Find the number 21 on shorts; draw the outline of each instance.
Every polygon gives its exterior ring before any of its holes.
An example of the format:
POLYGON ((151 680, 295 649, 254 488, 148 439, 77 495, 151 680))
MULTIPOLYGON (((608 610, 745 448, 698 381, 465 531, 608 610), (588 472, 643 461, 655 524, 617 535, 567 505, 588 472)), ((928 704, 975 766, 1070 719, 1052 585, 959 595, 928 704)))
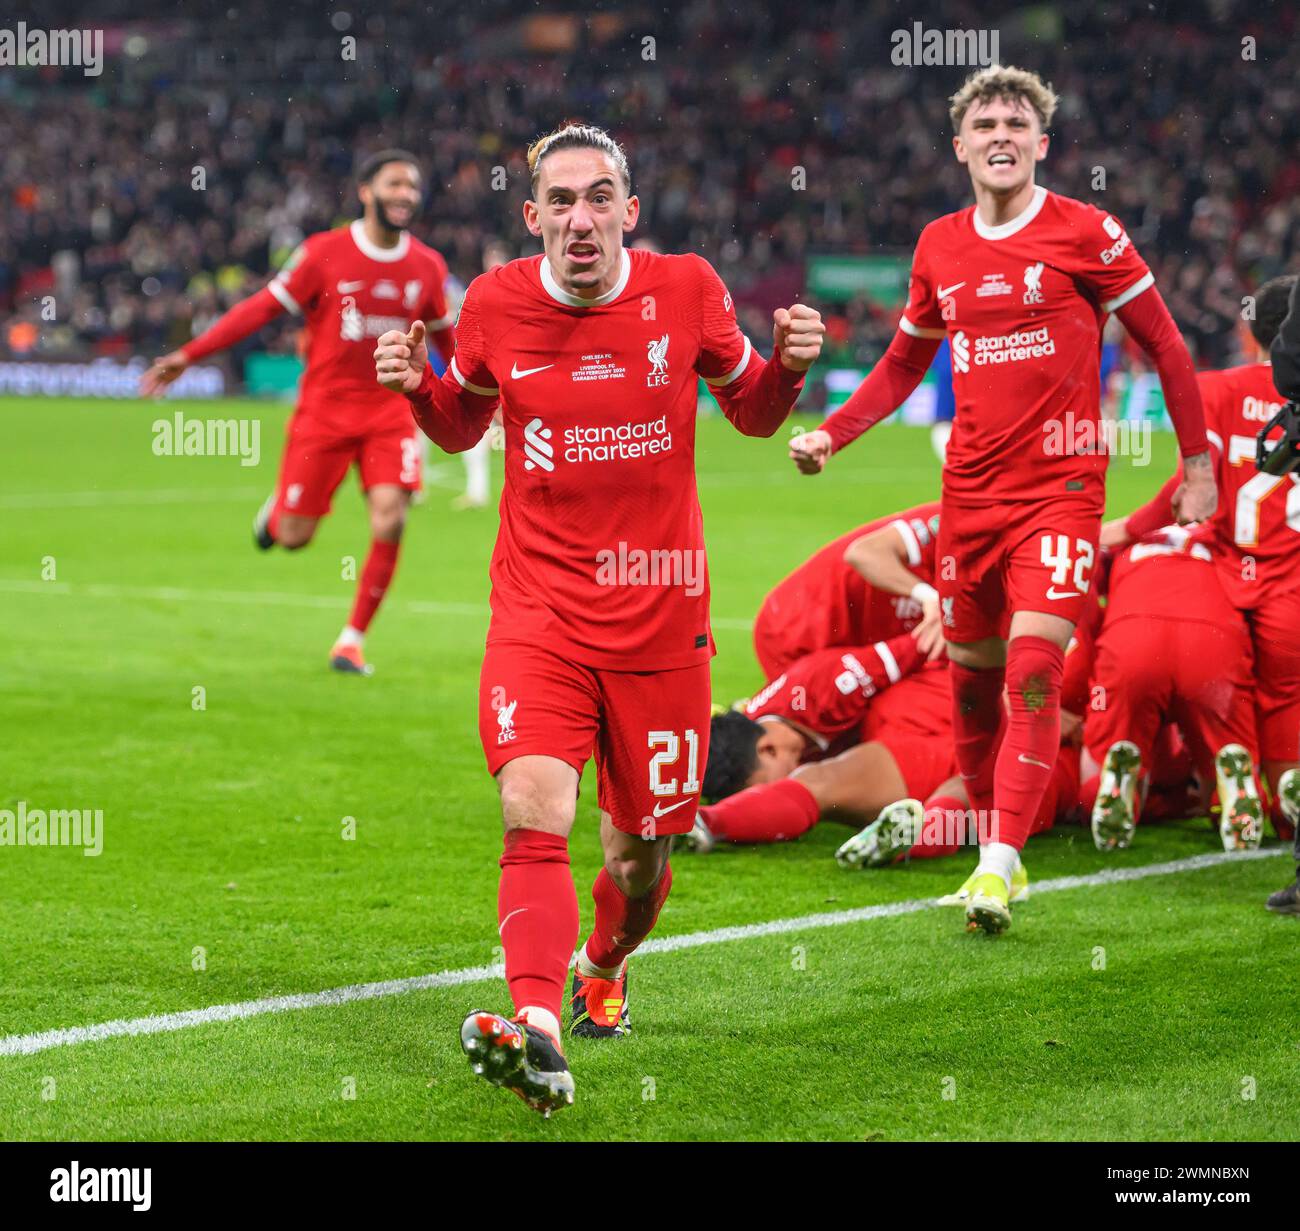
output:
POLYGON ((698 793, 700 786, 698 778, 699 740, 697 732, 688 728, 683 734, 687 749, 686 779, 679 785, 677 777, 664 780, 662 772, 680 761, 682 740, 675 731, 651 731, 648 735, 648 746, 650 750, 661 749, 653 754, 649 764, 650 789, 655 796, 692 795, 698 793))
POLYGON ((1086 594, 1089 582, 1088 574, 1094 561, 1094 546, 1089 540, 1076 538, 1072 555, 1069 536, 1061 534, 1044 534, 1041 539, 1041 559, 1043 566, 1052 569, 1051 584, 1047 591, 1047 598, 1054 599, 1072 597, 1086 594))

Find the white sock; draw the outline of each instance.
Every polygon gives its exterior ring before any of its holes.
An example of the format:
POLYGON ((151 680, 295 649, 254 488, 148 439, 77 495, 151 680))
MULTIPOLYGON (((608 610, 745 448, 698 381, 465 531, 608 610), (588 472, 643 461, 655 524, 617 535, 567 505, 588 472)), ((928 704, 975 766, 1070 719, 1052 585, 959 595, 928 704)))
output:
POLYGON ((526 1006, 518 1012, 517 1017, 530 1025, 542 1030, 549 1035, 556 1044, 562 1051, 559 1020, 548 1010, 534 1006, 526 1006))
POLYGON ((490 494, 490 471, 489 467, 490 445, 487 432, 477 444, 462 454, 466 471, 466 496, 469 500, 481 505, 487 505, 490 494))
POLYGON ((363 647, 365 637, 364 633, 349 625, 344 627, 337 639, 336 644, 363 647))
POLYGON ((596 966, 588 957, 585 942, 577 955, 576 964, 579 971, 586 976, 604 979, 615 979, 620 975, 626 963, 621 963, 618 967, 611 969, 596 966))
POLYGON ((1001 877, 1007 885, 1009 893, 1011 877, 1019 859, 1019 850, 1008 844, 997 841, 981 846, 980 860, 976 870, 976 874, 995 873, 1001 877))

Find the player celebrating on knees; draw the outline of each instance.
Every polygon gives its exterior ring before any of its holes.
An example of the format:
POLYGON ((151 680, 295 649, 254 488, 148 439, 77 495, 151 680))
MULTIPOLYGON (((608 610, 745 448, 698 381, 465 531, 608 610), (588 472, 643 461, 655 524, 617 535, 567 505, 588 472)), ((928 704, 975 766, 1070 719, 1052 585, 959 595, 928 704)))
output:
POLYGON ((421 486, 419 438, 405 399, 375 386, 373 361, 374 339, 416 317, 424 321, 445 361, 453 354, 454 336, 444 288, 449 274, 442 256, 408 234, 421 200, 419 169, 413 154, 390 148, 365 159, 357 173, 364 216, 348 227, 309 236, 266 287, 233 307, 200 337, 156 361, 141 380, 144 395, 156 394, 181 375, 188 365, 252 335, 285 310, 305 318, 310 341, 298 407, 290 422, 277 490, 260 510, 254 524, 254 540, 263 551, 277 544, 291 551, 308 545, 353 461, 357 464, 368 508, 372 542, 358 582, 352 613, 329 654, 333 669, 362 675, 371 672, 363 654, 364 636, 394 576, 410 495, 421 486))
MULTIPOLYGON (((1199 376, 1208 430, 1224 500, 1198 540, 1210 547, 1225 594, 1246 621, 1252 646, 1255 702, 1262 769, 1271 789, 1274 823, 1283 834, 1300 823, 1300 474, 1268 475, 1255 468, 1257 434, 1282 405, 1267 356, 1286 316, 1296 276, 1284 276, 1265 283, 1255 294, 1255 313, 1250 325, 1258 361, 1199 376)), ((1120 547, 1169 522, 1177 475, 1150 502, 1128 516, 1105 524, 1102 545, 1120 547)), ((1292 894, 1293 913, 1300 913, 1300 904, 1292 894)))
POLYGON ((594 752, 605 864, 593 885, 594 927, 578 954, 571 992, 571 1034, 609 1038, 629 1031, 627 960, 649 933, 670 890, 670 836, 692 829, 707 754, 710 711, 708 585, 693 462, 697 379, 704 377, 730 421, 746 435, 770 436, 789 414, 825 332, 817 312, 800 305, 775 311, 773 358, 764 362, 737 327, 731 296, 708 263, 696 255, 669 256, 624 247, 640 211, 623 151, 607 133, 594 127, 566 124, 529 149, 533 196, 522 207, 528 230, 543 241, 544 255, 512 261, 477 277, 466 293, 458 323, 456 357, 441 381, 429 373, 421 325, 382 336, 374 355, 379 382, 409 396, 419 427, 449 453, 478 441, 500 400, 506 440, 501 526, 490 570, 492 616, 480 683, 480 732, 490 770, 498 782, 505 833, 497 913, 514 1018, 476 1011, 463 1022, 460 1039, 475 1071, 545 1114, 573 1101, 573 1083, 561 1045, 561 1005, 580 920, 567 849, 581 770, 594 752))
POLYGON ((1056 96, 1033 72, 995 65, 971 75, 951 101, 954 151, 971 175, 976 204, 927 225, 917 243, 907 305, 896 337, 866 382, 820 429, 792 440, 792 457, 806 474, 819 471, 829 456, 892 411, 919 383, 945 334, 952 349, 957 416, 944 467, 936 581, 952 673, 954 734, 958 764, 974 807, 990 818, 977 867, 968 881, 967 926, 995 934, 1009 926, 1008 883, 1057 757, 1064 648, 1086 600, 1098 544, 1107 458, 1100 428, 1099 356, 1102 324, 1113 311, 1155 362, 1178 435, 1186 476, 1174 500, 1179 522, 1202 520, 1215 509, 1216 491, 1192 361, 1146 267, 1117 220, 1091 206, 1036 186, 1035 165, 1045 157, 1056 96), (1010 713, 1001 704, 1005 684, 1010 713))

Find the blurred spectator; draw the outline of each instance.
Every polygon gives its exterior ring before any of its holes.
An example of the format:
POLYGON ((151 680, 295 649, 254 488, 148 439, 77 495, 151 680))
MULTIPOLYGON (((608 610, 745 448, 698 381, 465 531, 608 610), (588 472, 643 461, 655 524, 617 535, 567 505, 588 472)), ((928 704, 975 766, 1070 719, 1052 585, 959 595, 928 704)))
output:
MULTIPOLYGON (((952 157, 946 99, 968 70, 892 66, 890 32, 899 25, 980 27, 975 5, 909 6, 905 22, 886 0, 809 0, 793 24, 782 11, 712 0, 678 6, 522 7, 512 0, 480 0, 469 7, 388 0, 380 14, 252 5, 195 17, 184 6, 106 0, 62 6, 61 24, 105 27, 109 58, 99 79, 72 69, 7 69, 0 76, 0 120, 9 139, 0 157, 0 308, 10 314, 3 345, 17 354, 37 325, 36 354, 164 353, 260 284, 306 234, 354 216, 353 162, 356 152, 400 144, 424 157, 429 203, 417 229, 468 283, 488 250, 505 259, 538 250, 518 216, 529 182, 523 154, 530 139, 569 116, 605 124, 625 143, 643 208, 639 233, 665 251, 701 251, 733 288, 744 327, 756 340, 770 337, 770 305, 750 287, 800 286, 808 253, 907 253, 930 218, 969 202, 967 175, 952 157), (41 321, 40 296, 54 294, 58 321, 41 321)), ((1235 360, 1242 295, 1300 262, 1300 130, 1295 73, 1267 58, 1294 35, 1298 10, 1223 0, 1179 4, 1158 21, 1148 11, 1063 0, 1003 20, 1001 58, 1035 67, 1063 96, 1042 183, 1112 210, 1134 234, 1200 364, 1219 367, 1235 360), (1242 59, 1242 38, 1256 35, 1260 60, 1242 59)), ((833 306, 832 358, 857 364, 873 363, 894 331, 895 315, 863 300, 833 306)), ((255 341, 259 348, 292 351, 294 322, 284 318, 255 341)))

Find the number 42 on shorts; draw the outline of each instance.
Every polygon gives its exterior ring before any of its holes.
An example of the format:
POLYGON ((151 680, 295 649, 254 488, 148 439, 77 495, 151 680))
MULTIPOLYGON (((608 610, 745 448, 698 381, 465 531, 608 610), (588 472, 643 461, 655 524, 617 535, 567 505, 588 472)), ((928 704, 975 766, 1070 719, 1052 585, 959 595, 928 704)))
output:
POLYGON ((1062 599, 1081 596, 1087 593, 1089 581, 1088 574, 1094 562, 1094 545, 1087 539, 1075 539, 1072 554, 1069 536, 1061 534, 1044 534, 1041 539, 1041 561, 1044 566, 1052 569, 1051 584, 1046 592, 1047 599, 1062 599))

